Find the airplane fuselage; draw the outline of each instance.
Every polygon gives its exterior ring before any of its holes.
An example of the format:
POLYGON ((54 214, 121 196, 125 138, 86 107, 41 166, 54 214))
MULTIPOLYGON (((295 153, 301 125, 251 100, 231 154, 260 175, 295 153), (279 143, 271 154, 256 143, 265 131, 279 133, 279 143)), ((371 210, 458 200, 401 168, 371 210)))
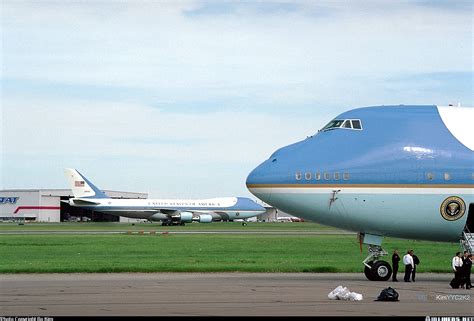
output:
MULTIPOLYGON (((200 199, 125 199, 99 198, 90 199, 86 198, 74 198, 70 200, 70 205, 74 206, 78 206, 88 210, 133 218, 147 219, 154 215, 156 219, 160 218, 159 214, 163 212, 170 213, 175 212, 179 213, 189 211, 189 212, 212 215, 217 218, 224 218, 229 220, 238 219, 244 219, 255 216, 262 213, 262 208, 255 203, 245 198, 233 197, 228 197, 224 198, 200 199), (219 216, 213 215, 219 213, 219 216)), ((167 215, 164 213, 161 218, 165 219, 167 215)))
POLYGON ((402 238, 452 242, 459 240, 467 220, 470 204, 474 204, 474 129, 470 124, 474 122, 474 109, 468 108, 425 106, 383 106, 354 109, 334 118, 343 122, 322 130, 315 135, 297 143, 279 149, 249 174, 246 185, 252 193, 271 205, 297 217, 348 230, 376 235, 402 238), (353 123, 344 123, 347 119, 353 123))
POLYGON ((162 221, 163 225, 178 224, 182 224, 195 221, 202 223, 209 223, 213 221, 224 220, 244 219, 259 215, 266 212, 264 207, 249 199, 244 197, 225 197, 206 199, 113 199, 109 197, 89 180, 76 170, 71 168, 65 168, 65 174, 70 184, 74 197, 68 201, 69 205, 93 211, 132 218, 145 219, 152 221, 162 221))

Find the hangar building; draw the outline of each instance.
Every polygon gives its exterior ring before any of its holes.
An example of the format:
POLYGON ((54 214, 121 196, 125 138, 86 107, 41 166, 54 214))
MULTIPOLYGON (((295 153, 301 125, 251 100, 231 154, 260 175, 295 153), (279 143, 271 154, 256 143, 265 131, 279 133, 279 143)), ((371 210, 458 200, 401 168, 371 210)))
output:
MULTIPOLYGON (((10 190, 0 190, 0 220, 23 220, 41 222, 59 222, 73 220, 84 220, 84 218, 96 221, 121 221, 118 216, 90 211, 71 206, 63 201, 73 197, 71 189, 12 189, 10 190)), ((103 190, 110 197, 115 198, 138 199, 147 199, 148 193, 139 193, 103 190)))

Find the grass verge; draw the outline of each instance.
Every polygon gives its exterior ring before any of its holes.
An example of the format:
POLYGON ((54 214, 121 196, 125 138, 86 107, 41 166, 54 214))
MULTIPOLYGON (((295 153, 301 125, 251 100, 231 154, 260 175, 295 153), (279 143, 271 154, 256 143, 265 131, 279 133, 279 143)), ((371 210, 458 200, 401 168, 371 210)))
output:
MULTIPOLYGON (((82 235, 0 235, 0 273, 59 273, 86 272, 227 272, 231 271, 252 272, 362 272, 362 259, 368 255, 366 250, 361 254, 355 236, 339 235, 297 235, 221 234, 158 234, 152 235, 148 234, 82 235)), ((398 247, 402 255, 410 248, 414 249, 421 261, 417 272, 451 272, 451 258, 459 248, 458 244, 403 240, 387 238, 382 246, 389 252, 398 247)), ((384 259, 390 262, 390 256, 384 259)))

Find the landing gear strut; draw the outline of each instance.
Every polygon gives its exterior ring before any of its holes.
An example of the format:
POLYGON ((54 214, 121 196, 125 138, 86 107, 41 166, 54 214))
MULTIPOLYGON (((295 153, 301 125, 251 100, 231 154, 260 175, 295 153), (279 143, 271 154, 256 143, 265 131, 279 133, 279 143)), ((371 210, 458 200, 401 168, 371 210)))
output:
POLYGON ((365 267, 364 272, 367 278, 372 281, 385 281, 389 280, 392 274, 392 269, 389 263, 382 260, 377 260, 381 257, 388 254, 385 250, 384 250, 378 245, 369 245, 368 249, 369 253, 368 257, 363 261, 365 267))

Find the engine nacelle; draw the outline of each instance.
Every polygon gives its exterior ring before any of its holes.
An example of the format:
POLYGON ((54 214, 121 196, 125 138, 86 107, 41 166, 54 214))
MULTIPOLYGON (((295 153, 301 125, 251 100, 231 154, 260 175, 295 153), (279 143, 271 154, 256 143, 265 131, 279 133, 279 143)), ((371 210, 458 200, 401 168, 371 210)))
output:
POLYGON ((193 214, 190 212, 179 212, 181 213, 172 216, 172 219, 176 221, 185 222, 192 222, 193 220, 193 214))
POLYGON ((160 221, 167 220, 168 218, 168 216, 164 214, 160 213, 156 213, 152 215, 147 219, 150 221, 160 221))
POLYGON ((211 223, 213 219, 212 215, 207 214, 203 214, 201 215, 200 215, 195 218, 194 217, 194 221, 196 221, 200 223, 211 223))

